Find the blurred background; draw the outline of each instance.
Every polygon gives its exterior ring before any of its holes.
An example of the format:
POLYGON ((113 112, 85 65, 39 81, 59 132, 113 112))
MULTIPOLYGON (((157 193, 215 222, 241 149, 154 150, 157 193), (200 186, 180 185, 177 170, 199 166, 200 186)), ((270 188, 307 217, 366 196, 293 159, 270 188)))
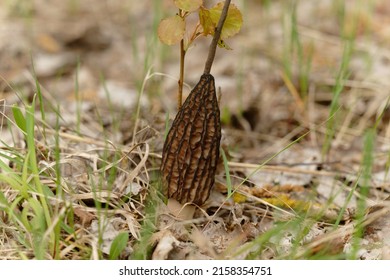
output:
MULTIPOLYGON (((329 106, 333 99, 337 77, 341 75, 346 79, 336 101, 340 104, 340 127, 344 123, 345 131, 353 126, 355 134, 360 134, 380 111, 389 95, 390 56, 389 52, 390 30, 390 4, 385 1, 376 0, 366 1, 305 0, 283 1, 238 0, 232 2, 240 8, 245 22, 240 33, 227 41, 233 50, 218 49, 212 72, 222 93, 221 106, 223 123, 232 128, 242 129, 262 134, 285 137, 297 124, 306 126, 323 123, 329 116, 329 106)), ((23 99, 31 98, 34 91, 32 75, 33 62, 36 76, 50 97, 69 109, 75 106, 75 99, 80 100, 86 109, 106 102, 108 94, 113 104, 123 108, 128 113, 136 107, 138 94, 148 73, 154 76, 147 80, 141 101, 149 116, 160 116, 164 120, 166 112, 175 115, 177 83, 179 72, 179 46, 163 46, 158 40, 156 30, 161 18, 177 13, 171 0, 159 1, 92 1, 84 0, 50 1, 38 0, 32 1, 2 0, 0 12, 0 98, 12 103, 17 102, 15 91, 23 99)), ((187 94, 201 76, 211 37, 198 39, 186 55, 185 80, 188 86, 185 90, 187 94)), ((390 136, 390 128, 383 127, 380 136, 390 136)), ((348 139, 345 133, 337 138, 338 143, 348 139)), ((205 6, 212 6, 216 1, 205 1, 205 6)), ((69 114, 68 123, 74 114, 69 114)))

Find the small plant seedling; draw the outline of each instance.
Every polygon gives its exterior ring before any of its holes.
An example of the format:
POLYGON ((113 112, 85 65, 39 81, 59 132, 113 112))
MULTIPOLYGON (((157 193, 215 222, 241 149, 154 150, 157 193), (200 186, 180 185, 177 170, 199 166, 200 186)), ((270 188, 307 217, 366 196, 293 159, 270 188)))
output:
MULTIPOLYGON (((172 0, 178 9, 178 13, 175 15, 162 20, 158 28, 158 36, 161 42, 167 45, 171 45, 180 44, 180 77, 178 83, 178 109, 180 109, 182 102, 182 93, 184 78, 184 66, 185 56, 189 48, 198 37, 212 35, 210 36, 215 36, 216 28, 222 12, 224 2, 220 2, 213 7, 209 9, 203 6, 203 0, 172 0), (189 26, 186 24, 186 20, 192 13, 198 13, 199 20, 193 29, 189 30, 189 26)), ((218 40, 218 46, 230 50, 232 50, 224 40, 233 36, 239 32, 243 23, 241 12, 234 4, 230 4, 222 30, 218 40)))
POLYGON ((174 1, 179 10, 178 15, 162 21, 159 28, 159 37, 163 42, 171 44, 181 41, 181 73, 179 83, 179 96, 178 100, 179 110, 168 133, 163 149, 161 168, 163 186, 168 198, 176 200, 182 204, 191 203, 202 205, 208 198, 213 184, 219 156, 221 134, 220 113, 216 94, 214 77, 210 73, 211 68, 215 55, 217 45, 226 47, 222 40, 237 33, 241 27, 242 21, 241 13, 234 5, 230 7, 230 0, 218 4, 213 8, 208 10, 202 6, 202 1, 174 1), (202 34, 206 36, 210 34, 213 36, 203 74, 198 83, 191 92, 181 107, 181 88, 183 81, 184 58, 185 52, 193 41, 202 34), (185 17, 190 13, 197 10, 199 14, 199 21, 189 39, 185 40, 185 17), (226 29, 223 29, 224 23, 226 29))

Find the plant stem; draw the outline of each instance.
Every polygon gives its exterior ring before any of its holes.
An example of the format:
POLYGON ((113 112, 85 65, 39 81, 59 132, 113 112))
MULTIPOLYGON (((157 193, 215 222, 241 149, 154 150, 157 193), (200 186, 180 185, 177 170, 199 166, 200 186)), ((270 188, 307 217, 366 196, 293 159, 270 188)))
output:
POLYGON ((228 9, 231 1, 230 0, 226 0, 222 11, 220 19, 219 18, 218 24, 215 31, 213 39, 210 45, 209 50, 208 56, 206 61, 204 70, 204 74, 210 74, 211 67, 215 57, 216 49, 221 33, 223 25, 227 16, 228 9))
POLYGON ((178 103, 178 110, 181 108, 182 102, 183 85, 184 81, 184 64, 186 51, 184 48, 184 39, 182 39, 180 43, 180 77, 178 83, 178 93, 177 97, 178 103))

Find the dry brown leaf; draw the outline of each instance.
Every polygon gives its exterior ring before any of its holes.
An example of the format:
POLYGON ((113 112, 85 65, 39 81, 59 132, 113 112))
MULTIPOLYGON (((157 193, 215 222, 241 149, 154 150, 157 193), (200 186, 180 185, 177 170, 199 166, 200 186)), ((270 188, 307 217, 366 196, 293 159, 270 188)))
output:
POLYGON ((80 219, 82 225, 85 226, 89 226, 92 220, 96 218, 96 216, 81 207, 74 207, 74 215, 80 219))

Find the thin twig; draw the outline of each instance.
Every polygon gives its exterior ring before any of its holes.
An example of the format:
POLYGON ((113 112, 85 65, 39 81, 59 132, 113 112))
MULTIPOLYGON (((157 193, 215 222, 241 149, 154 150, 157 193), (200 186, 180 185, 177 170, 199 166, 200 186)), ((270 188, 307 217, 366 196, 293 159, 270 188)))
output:
MULTIPOLYGON (((178 110, 180 110, 182 103, 183 88, 184 80, 184 64, 186 51, 184 47, 184 37, 180 42, 180 76, 178 82, 178 88, 177 99, 178 105, 177 103, 178 110)), ((179 14, 184 20, 185 15, 181 9, 179 9, 179 14)))
POLYGON ((209 50, 208 56, 206 61, 204 70, 204 74, 210 74, 211 67, 214 60, 217 45, 220 38, 221 33, 225 20, 227 16, 229 6, 231 1, 230 0, 226 0, 217 26, 215 32, 213 39, 210 45, 209 50))
POLYGON ((186 51, 184 48, 184 39, 182 39, 180 43, 180 77, 178 83, 178 94, 177 98, 178 102, 178 110, 180 110, 182 103, 182 98, 184 79, 184 63, 186 51))

